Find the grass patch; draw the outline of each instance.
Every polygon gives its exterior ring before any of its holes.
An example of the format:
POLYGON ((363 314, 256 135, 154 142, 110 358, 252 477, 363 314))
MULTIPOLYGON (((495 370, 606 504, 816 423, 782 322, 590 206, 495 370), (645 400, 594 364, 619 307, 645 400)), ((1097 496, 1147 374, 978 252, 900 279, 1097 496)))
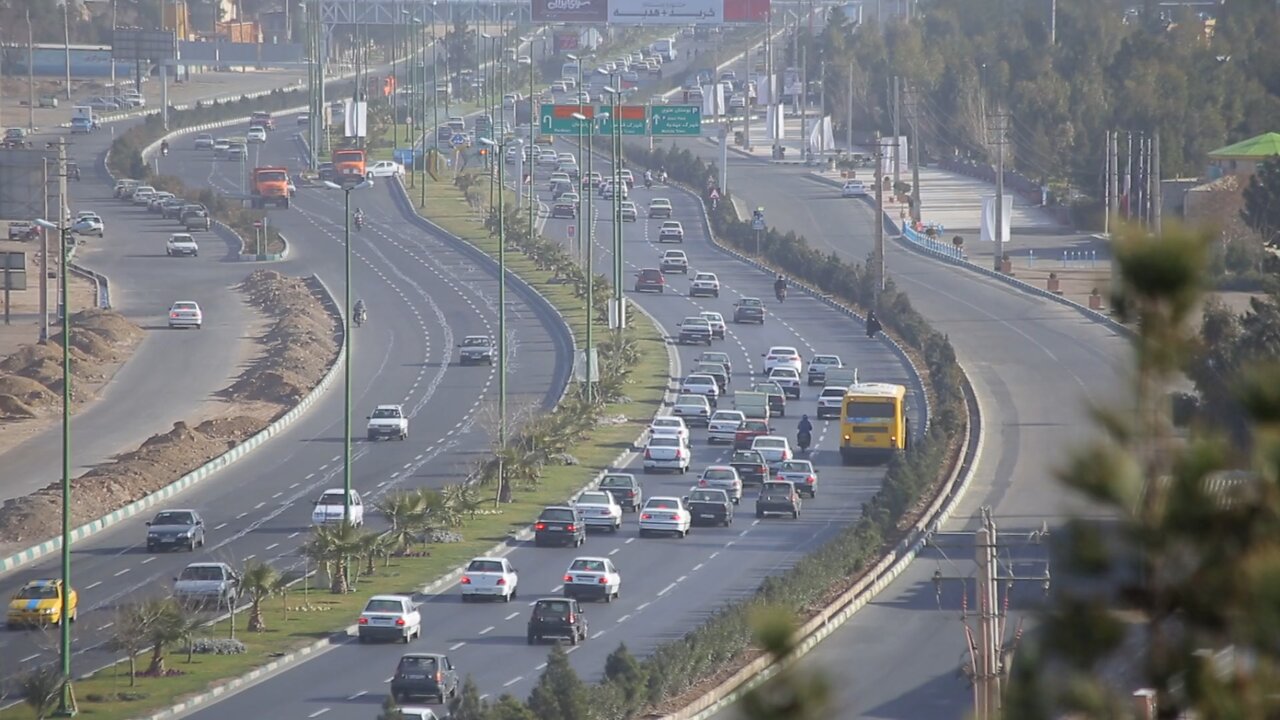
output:
MULTIPOLYGON (((265 633, 246 633, 247 612, 236 616, 236 637, 245 643, 248 652, 240 655, 198 655, 188 664, 184 653, 171 653, 168 666, 185 674, 159 678, 138 678, 134 687, 129 686, 127 663, 116 664, 75 683, 81 716, 111 720, 133 718, 168 707, 185 696, 201 692, 352 624, 368 595, 409 592, 482 553, 529 524, 546 505, 563 501, 611 463, 620 451, 629 448, 659 406, 668 381, 665 340, 651 322, 635 322, 630 329, 641 352, 625 388, 631 402, 605 406, 604 417, 627 416, 627 423, 597 425, 588 438, 571 449, 579 465, 546 467, 538 485, 517 487, 511 503, 503 505, 499 511, 466 519, 459 529, 463 542, 429 545, 430 556, 392 558, 385 564, 379 559, 372 575, 359 574, 354 592, 340 596, 331 595, 324 577, 312 578, 305 590, 301 586, 264 603, 265 633), (137 699, 121 700, 121 693, 130 693, 137 699)), ((444 228, 493 255, 498 247, 456 187, 447 182, 431 182, 428 177, 428 216, 444 228)), ((585 334, 585 310, 569 286, 548 282, 548 274, 519 252, 507 251, 507 268, 544 294, 569 321, 579 339, 585 334)), ((4 720, 34 720, 36 714, 24 705, 0 712, 4 720)), ((201 637, 230 637, 230 622, 224 621, 211 626, 201 637)), ((138 663, 145 668, 145 656, 138 663)))

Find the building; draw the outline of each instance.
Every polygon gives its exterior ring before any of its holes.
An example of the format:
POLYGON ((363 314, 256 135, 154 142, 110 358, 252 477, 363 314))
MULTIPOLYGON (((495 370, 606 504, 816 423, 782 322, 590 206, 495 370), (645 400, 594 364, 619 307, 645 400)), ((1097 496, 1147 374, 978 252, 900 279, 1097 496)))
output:
POLYGON ((1248 178, 1254 174, 1259 163, 1273 157, 1280 155, 1280 133, 1270 132, 1213 151, 1208 153, 1209 163, 1206 173, 1208 179, 1212 180, 1229 175, 1238 176, 1246 185, 1248 178))

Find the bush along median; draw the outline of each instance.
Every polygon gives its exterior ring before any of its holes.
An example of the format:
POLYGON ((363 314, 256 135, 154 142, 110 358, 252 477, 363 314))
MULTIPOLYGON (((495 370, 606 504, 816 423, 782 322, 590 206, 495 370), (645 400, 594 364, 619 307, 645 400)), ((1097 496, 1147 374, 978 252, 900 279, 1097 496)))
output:
MULTIPOLYGON (((889 281, 877 300, 873 279, 863 268, 813 250, 802 237, 772 231, 762 241, 760 260, 862 311, 875 309, 883 325, 916 360, 931 400, 932 417, 926 436, 890 462, 881 488, 867 504, 861 517, 826 544, 781 574, 766 579, 754 596, 719 608, 704 624, 677 639, 660 645, 648 658, 637 659, 623 644, 606 659, 602 682, 589 690, 566 662, 549 662, 527 703, 505 695, 490 705, 479 701, 473 685, 463 692, 453 717, 457 720, 493 719, 515 717, 554 717, 564 720, 642 717, 680 708, 694 695, 704 691, 762 652, 754 643, 751 618, 763 608, 780 609, 798 616, 811 616, 849 587, 899 539, 910 519, 922 511, 927 496, 944 480, 961 451, 959 445, 968 417, 963 394, 963 375, 947 338, 933 329, 889 281)), ((716 170, 684 150, 628 152, 632 166, 665 168, 674 181, 698 189, 716 170)), ((717 240, 745 254, 756 246, 750 225, 733 216, 727 195, 706 207, 717 240)))

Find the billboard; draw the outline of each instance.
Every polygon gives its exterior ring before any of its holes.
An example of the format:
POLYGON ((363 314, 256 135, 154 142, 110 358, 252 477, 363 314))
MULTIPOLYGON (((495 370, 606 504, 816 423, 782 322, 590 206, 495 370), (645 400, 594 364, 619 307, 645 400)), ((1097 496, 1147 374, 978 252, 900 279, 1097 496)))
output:
POLYGON ((532 0, 532 18, 534 23, 605 23, 608 19, 609 0, 532 0))
POLYGON ((558 53, 569 52, 573 52, 579 49, 580 41, 579 32, 572 30, 566 31, 556 31, 553 36, 554 40, 554 47, 558 53))
POLYGON ((608 19, 609 24, 628 25, 634 24, 655 25, 700 25, 766 23, 769 13, 771 0, 609 0, 608 19))

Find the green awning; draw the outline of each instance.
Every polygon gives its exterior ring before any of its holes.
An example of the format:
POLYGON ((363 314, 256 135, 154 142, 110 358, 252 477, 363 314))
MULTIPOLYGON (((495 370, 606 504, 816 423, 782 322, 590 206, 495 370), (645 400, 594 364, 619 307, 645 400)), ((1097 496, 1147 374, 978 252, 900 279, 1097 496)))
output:
POLYGON ((1280 133, 1270 132, 1209 152, 1208 157, 1213 158, 1240 158, 1263 159, 1274 156, 1280 155, 1280 133))

